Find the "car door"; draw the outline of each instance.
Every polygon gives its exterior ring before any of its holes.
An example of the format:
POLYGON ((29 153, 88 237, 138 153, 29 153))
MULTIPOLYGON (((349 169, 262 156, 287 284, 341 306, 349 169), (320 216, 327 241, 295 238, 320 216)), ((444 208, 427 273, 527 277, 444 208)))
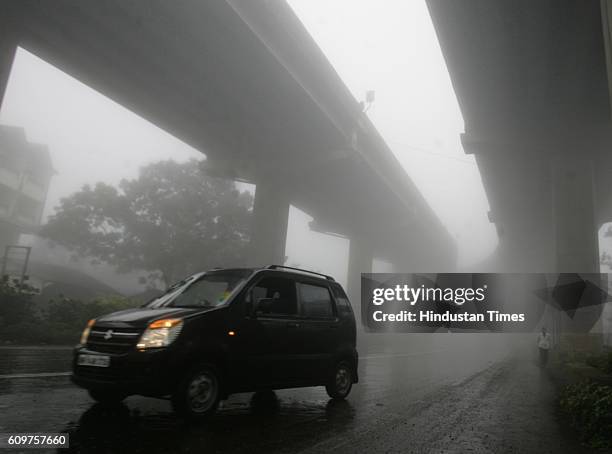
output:
POLYGON ((295 283, 292 279, 278 275, 264 274, 247 290, 245 297, 246 306, 252 308, 244 318, 241 329, 241 338, 240 347, 245 366, 244 374, 248 375, 248 381, 259 387, 267 386, 272 387, 285 385, 295 377, 295 358, 299 356, 299 340, 296 335, 299 325, 299 316, 295 283))
POLYGON ((337 338, 339 322, 328 284, 314 280, 300 280, 297 284, 299 303, 300 301, 301 324, 299 332, 303 342, 301 367, 304 375, 311 383, 318 384, 326 380, 331 366, 332 355, 337 347, 337 338))

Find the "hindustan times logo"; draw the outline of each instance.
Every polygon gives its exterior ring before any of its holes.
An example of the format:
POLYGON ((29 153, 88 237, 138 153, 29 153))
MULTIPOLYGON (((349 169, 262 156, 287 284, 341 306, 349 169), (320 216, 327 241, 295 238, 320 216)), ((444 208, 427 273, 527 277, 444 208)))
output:
POLYGON ((485 292, 488 286, 486 285, 476 288, 432 288, 422 285, 419 287, 411 287, 407 285, 397 285, 394 287, 374 289, 372 293, 372 303, 378 306, 388 302, 404 302, 408 303, 412 306, 419 302, 453 302, 457 305, 460 306, 467 302, 481 302, 485 300, 485 292))
POLYGON ((491 332, 531 332, 553 315, 558 313, 581 324, 576 331, 589 332, 601 316, 603 305, 611 299, 608 290, 609 275, 594 273, 553 273, 549 274, 537 273, 364 273, 361 277, 361 321, 368 332, 428 332, 465 330, 491 332))

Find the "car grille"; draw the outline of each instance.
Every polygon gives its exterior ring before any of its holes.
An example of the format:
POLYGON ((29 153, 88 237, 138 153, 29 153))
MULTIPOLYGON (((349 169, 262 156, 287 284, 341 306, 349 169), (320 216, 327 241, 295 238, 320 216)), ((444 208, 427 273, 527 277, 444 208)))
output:
POLYGON ((115 328, 111 328, 107 329, 94 327, 90 333, 86 346, 90 350, 103 353, 124 353, 134 348, 142 332, 133 329, 115 328))

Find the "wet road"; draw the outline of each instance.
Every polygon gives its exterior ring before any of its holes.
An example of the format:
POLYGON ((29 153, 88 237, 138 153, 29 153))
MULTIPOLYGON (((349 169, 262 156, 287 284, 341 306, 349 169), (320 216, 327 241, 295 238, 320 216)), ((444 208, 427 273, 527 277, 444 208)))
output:
POLYGON ((372 452, 576 452, 577 448, 565 441, 552 414, 552 388, 547 378, 529 361, 514 359, 498 338, 485 335, 437 335, 422 342, 412 342, 417 338, 404 335, 393 348, 377 339, 377 348, 361 348, 360 381, 345 402, 330 401, 322 387, 264 393, 235 395, 223 402, 217 415, 206 423, 188 424, 175 417, 167 401, 133 396, 114 409, 94 404, 85 391, 75 388, 62 373, 67 370, 69 350, 27 349, 0 349, 0 432, 70 432, 70 452, 341 452, 367 451, 372 452))

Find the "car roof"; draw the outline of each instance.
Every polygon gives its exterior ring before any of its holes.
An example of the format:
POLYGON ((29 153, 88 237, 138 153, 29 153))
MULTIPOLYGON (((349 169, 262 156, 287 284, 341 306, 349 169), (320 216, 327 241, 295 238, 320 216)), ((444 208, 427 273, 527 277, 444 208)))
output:
MULTIPOLYGON (((333 277, 320 273, 300 268, 277 265, 270 265, 263 267, 226 268, 215 268, 205 272, 207 273, 226 272, 249 272, 256 273, 266 271, 307 278, 324 282, 333 283, 337 283, 333 277)), ((197 274, 203 274, 202 272, 197 274)))

